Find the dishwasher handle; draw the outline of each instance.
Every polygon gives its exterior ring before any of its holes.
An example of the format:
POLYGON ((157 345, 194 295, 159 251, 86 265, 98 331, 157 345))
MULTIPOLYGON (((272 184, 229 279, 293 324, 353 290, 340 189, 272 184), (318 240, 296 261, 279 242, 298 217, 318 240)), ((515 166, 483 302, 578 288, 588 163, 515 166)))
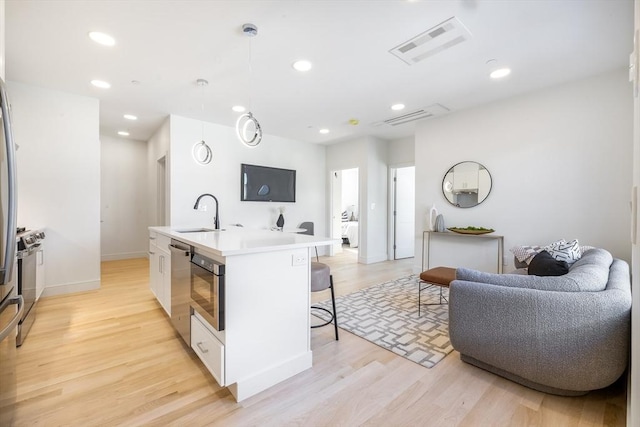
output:
POLYGON ((169 244, 169 248, 172 254, 179 254, 183 256, 190 256, 190 249, 188 248, 181 247, 177 245, 173 244, 169 244))

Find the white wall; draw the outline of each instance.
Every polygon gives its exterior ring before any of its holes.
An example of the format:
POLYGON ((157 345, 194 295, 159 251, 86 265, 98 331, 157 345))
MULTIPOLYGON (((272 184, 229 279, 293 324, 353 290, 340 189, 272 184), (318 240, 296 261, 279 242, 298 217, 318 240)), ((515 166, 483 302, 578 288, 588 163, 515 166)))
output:
POLYGON ((146 257, 148 249, 148 234, 146 229, 148 222, 147 197, 147 146, 146 142, 101 135, 101 257, 103 261, 129 258, 146 257))
POLYGON ((329 232, 326 226, 325 195, 325 146, 290 140, 265 134, 260 145, 251 149, 240 143, 233 128, 172 115, 170 119, 171 209, 171 226, 199 226, 212 227, 215 205, 211 198, 206 198, 201 201, 209 209, 205 212, 193 210, 193 206, 199 194, 210 193, 218 198, 221 226, 238 223, 246 227, 267 229, 274 226, 278 216, 278 207, 284 206, 285 228, 294 228, 304 221, 314 221, 316 235, 325 235, 329 232), (296 203, 240 202, 240 167, 242 163, 296 170, 296 203), (207 165, 196 164, 192 156, 192 146, 203 139, 203 124, 204 128, 204 139, 213 149, 213 161, 207 165))
POLYGON ((359 230, 360 231, 358 261, 365 264, 383 261, 387 259, 387 157, 388 144, 386 141, 371 137, 365 137, 327 146, 327 183, 330 178, 332 171, 357 168, 359 172, 359 230))
POLYGON ((17 152, 18 180, 18 224, 30 228, 46 227, 46 259, 44 296, 98 288, 100 284, 100 171, 99 104, 97 99, 68 94, 17 83, 9 82, 8 89, 12 104, 14 136, 19 148, 17 152))
POLYGON ((0 0, 0 78, 5 81, 5 42, 6 38, 5 31, 6 26, 5 25, 5 0, 0 0))
POLYGON ((168 189, 168 183, 170 176, 169 164, 170 128, 170 122, 168 117, 147 143, 147 180, 148 184, 147 191, 147 198, 148 204, 147 208, 148 216, 148 224, 154 226, 161 226, 170 224, 170 212, 169 208, 170 196, 168 189), (158 161, 163 158, 166 160, 166 177, 165 175, 166 187, 165 195, 167 202, 165 208, 165 222, 160 221, 158 213, 159 206, 158 195, 158 161))
POLYGON ((513 259, 507 248, 522 244, 547 244, 560 238, 577 239, 583 244, 606 248, 617 257, 630 261, 629 225, 629 184, 632 178, 632 101, 626 70, 620 70, 595 77, 558 86, 420 123, 416 132, 416 272, 420 263, 421 237, 425 214, 434 202, 444 217, 446 226, 481 226, 495 228, 497 233, 505 236, 506 258, 513 259), (466 209, 454 208, 445 200, 441 190, 442 177, 452 165, 464 160, 478 161, 487 167, 493 177, 493 188, 486 201, 477 207, 466 209))
POLYGON ((396 167, 413 166, 415 157, 415 136, 393 140, 388 143, 388 164, 392 167, 396 167))

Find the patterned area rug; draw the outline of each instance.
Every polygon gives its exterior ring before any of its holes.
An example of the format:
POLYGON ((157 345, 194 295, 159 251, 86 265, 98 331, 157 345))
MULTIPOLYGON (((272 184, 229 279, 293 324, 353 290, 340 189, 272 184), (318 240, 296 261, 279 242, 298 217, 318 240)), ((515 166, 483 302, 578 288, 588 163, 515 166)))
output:
MULTIPOLYGON (((434 286, 422 291, 422 301, 421 316, 418 318, 418 275, 412 275, 403 278, 373 286, 336 299, 339 327, 348 331, 425 367, 431 368, 453 350, 449 341, 448 328, 448 305, 425 305, 439 302, 439 288, 434 286)), ((315 304, 331 310, 331 299, 315 304)), ((319 310, 312 310, 312 314, 319 318, 323 318, 323 312, 319 310)), ((448 298, 448 288, 443 288, 443 295, 448 298)))

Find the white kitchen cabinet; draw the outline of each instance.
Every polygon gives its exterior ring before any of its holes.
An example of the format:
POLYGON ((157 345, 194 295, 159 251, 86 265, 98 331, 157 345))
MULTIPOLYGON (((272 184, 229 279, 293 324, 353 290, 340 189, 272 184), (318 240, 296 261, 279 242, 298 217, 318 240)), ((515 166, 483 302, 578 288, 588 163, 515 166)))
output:
POLYGON ((454 167, 453 186, 453 192, 477 192, 478 188, 479 174, 479 168, 476 163, 468 162, 464 162, 454 167))
POLYGON ((171 257, 168 246, 169 239, 165 236, 151 232, 149 239, 149 247, 150 267, 149 282, 150 288, 158 301, 169 316, 171 309, 171 257))
POLYGON ((224 368, 225 364, 224 357, 224 345, 215 335, 206 322, 196 313, 191 316, 191 347, 201 360, 205 366, 220 385, 225 387, 224 368))
POLYGON ((45 247, 44 240, 43 238, 40 242, 40 246, 36 253, 36 300, 38 300, 44 290, 45 284, 45 255, 44 251, 45 247))

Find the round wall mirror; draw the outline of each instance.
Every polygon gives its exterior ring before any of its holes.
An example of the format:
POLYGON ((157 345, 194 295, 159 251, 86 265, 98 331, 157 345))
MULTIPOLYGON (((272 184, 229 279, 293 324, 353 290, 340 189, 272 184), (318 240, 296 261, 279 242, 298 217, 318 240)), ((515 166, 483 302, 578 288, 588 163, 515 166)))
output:
POLYGON ((457 207, 464 208, 468 208, 476 206, 486 200, 491 190, 492 184, 492 179, 490 173, 482 164, 471 161, 465 161, 456 164, 447 171, 443 179, 442 188, 443 193, 448 202, 457 207))

